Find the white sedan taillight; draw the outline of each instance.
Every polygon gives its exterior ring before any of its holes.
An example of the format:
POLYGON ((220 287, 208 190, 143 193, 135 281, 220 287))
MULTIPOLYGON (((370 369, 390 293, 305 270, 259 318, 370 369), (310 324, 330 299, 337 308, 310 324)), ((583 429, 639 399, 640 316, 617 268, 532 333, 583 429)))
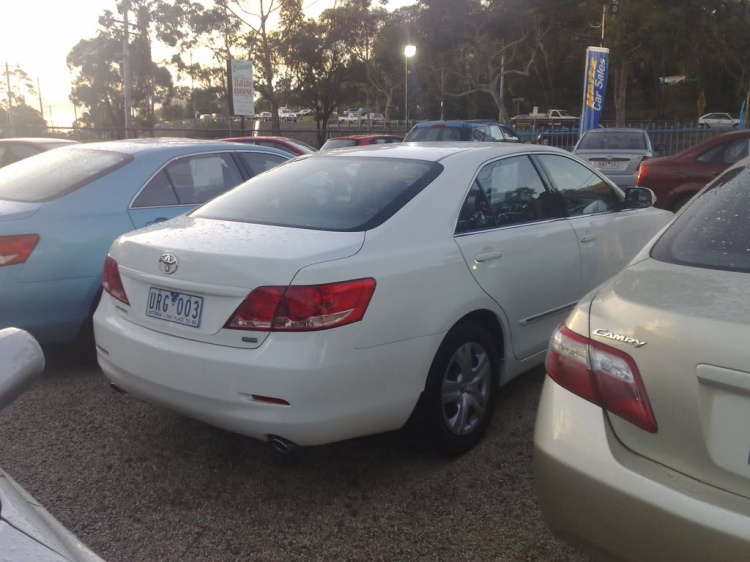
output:
POLYGON ((361 320, 365 313, 375 289, 375 280, 370 278, 319 285, 280 287, 282 286, 260 287, 251 292, 226 323, 224 328, 255 331, 310 331, 327 329, 352 323, 361 320))
POLYGON ((561 324, 552 335, 546 361, 547 374, 560 386, 649 432, 656 433, 658 429, 650 403, 638 369, 632 357, 617 349, 577 334, 561 324))
POLYGON ((124 289, 119 272, 119 268, 117 262, 109 254, 105 261, 103 273, 103 289, 114 298, 126 304, 130 304, 124 289))

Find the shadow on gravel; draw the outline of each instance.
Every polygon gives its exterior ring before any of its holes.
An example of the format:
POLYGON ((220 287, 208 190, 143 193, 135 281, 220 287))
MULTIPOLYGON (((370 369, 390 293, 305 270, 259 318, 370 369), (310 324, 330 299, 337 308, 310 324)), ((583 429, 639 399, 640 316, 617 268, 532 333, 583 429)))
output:
POLYGON ((110 390, 97 365, 93 345, 46 347, 47 369, 42 380, 0 415, 0 463, 59 519, 108 562, 236 561, 495 560, 583 561, 583 557, 551 538, 540 519, 533 489, 531 466, 533 425, 544 370, 529 371, 502 389, 492 423, 480 445, 464 457, 446 460, 415 446, 409 434, 396 432, 301 450, 294 458, 279 456, 268 444, 230 433, 110 390))

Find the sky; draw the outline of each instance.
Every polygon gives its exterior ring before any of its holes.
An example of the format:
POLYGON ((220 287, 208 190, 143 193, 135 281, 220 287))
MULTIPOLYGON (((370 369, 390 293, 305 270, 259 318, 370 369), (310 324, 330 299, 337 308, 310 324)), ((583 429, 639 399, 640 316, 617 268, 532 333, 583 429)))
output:
MULTIPOLYGON (((71 126, 74 119, 74 108, 68 97, 70 89, 71 78, 66 62, 67 55, 75 44, 82 39, 95 36, 98 28, 98 18, 104 10, 115 11, 115 0, 0 0, 0 63, 4 79, 5 61, 11 66, 19 65, 35 81, 39 80, 45 119, 50 125, 71 126)), ((310 0, 308 15, 314 15, 333 5, 334 0, 310 0)), ((393 9, 414 3, 414 0, 389 0, 389 8, 393 9)), ((34 108, 39 108, 39 100, 27 98, 26 102, 34 108)), ((154 52, 154 60, 160 59, 159 52, 154 52)))

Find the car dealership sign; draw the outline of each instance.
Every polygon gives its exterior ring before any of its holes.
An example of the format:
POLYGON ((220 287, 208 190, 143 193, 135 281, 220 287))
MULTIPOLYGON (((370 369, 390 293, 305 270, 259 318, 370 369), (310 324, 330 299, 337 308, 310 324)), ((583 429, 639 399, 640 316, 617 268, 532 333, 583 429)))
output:
POLYGON ((583 102, 580 124, 580 134, 588 130, 597 128, 600 122, 606 93, 609 64, 609 49, 597 47, 588 47, 586 57, 586 68, 584 85, 583 102))
POLYGON ((233 116, 250 116, 254 115, 254 94, 253 67, 251 61, 231 59, 228 62, 229 92, 228 90, 230 110, 233 116))

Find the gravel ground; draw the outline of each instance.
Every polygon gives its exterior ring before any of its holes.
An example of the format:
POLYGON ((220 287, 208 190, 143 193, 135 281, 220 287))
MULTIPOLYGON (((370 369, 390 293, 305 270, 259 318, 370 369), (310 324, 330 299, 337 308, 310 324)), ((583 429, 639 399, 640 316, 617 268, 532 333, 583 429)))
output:
POLYGON ((107 562, 132 561, 384 561, 497 560, 584 561, 585 557, 551 537, 540 518, 532 484, 531 464, 533 423, 543 377, 542 370, 533 370, 504 388, 493 423, 481 444, 465 457, 447 461, 414 448, 399 432, 305 450, 294 460, 277 455, 266 444, 220 430, 111 391, 87 347, 47 348, 48 369, 34 387, 0 414, 0 465, 107 562))

